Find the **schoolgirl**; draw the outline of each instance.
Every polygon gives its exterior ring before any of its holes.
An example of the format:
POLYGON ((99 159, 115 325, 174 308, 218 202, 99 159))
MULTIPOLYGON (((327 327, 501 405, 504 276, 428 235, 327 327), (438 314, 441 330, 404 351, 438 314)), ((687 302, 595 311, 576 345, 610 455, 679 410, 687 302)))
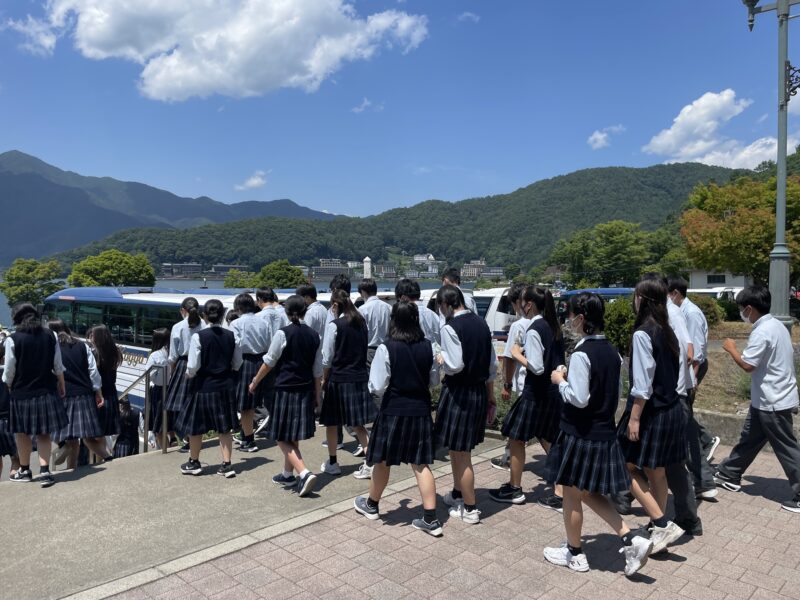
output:
POLYGON ((434 431, 434 440, 438 447, 448 448, 453 472, 454 488, 444 496, 444 501, 450 508, 449 513, 451 517, 460 519, 467 524, 477 524, 480 520, 480 512, 476 506, 473 469, 471 459, 471 450, 483 441, 488 404, 494 404, 493 385, 496 368, 496 359, 489 328, 484 319, 464 307, 464 298, 459 288, 446 284, 437 293, 438 309, 446 324, 441 331, 441 352, 437 358, 445 374, 438 406, 434 431))
POLYGON ((234 309, 240 316, 232 322, 232 329, 237 346, 242 354, 243 363, 237 374, 235 393, 242 431, 242 440, 238 447, 240 451, 251 453, 259 450, 254 440, 254 425, 255 409, 263 403, 261 384, 252 395, 247 388, 263 361, 263 357, 269 347, 271 338, 268 321, 258 316, 259 310, 250 294, 243 293, 236 296, 234 303, 234 309))
MULTIPOLYGON (((4 384, 0 382, 0 474, 2 474, 3 464, 3 456, 8 456, 10 459, 10 467, 9 476, 13 476, 19 468, 19 460, 14 435, 11 431, 9 418, 10 416, 10 395, 8 387, 4 384)), ((2 372, 5 354, 5 344, 0 342, 0 372, 2 372)))
POLYGON ((422 498, 423 508, 422 518, 412 520, 412 527, 434 536, 442 536, 442 527, 436 516, 436 494, 435 481, 429 466, 434 458, 430 387, 439 384, 439 369, 433 355, 432 343, 425 338, 420 325, 418 307, 412 302, 400 301, 392 307, 388 338, 377 349, 370 370, 369 391, 382 399, 380 411, 373 426, 372 437, 367 453, 367 462, 374 465, 369 495, 356 497, 353 508, 370 520, 379 519, 379 502, 388 483, 391 465, 407 464, 412 466, 422 498))
POLYGON ((77 463, 80 441, 101 459, 106 460, 113 457, 106 447, 103 430, 97 409, 104 404, 104 398, 101 390, 102 380, 93 354, 88 344, 75 338, 66 324, 60 318, 48 321, 48 328, 58 336, 64 372, 66 393, 65 402, 68 420, 68 425, 52 435, 53 441, 58 443, 65 442, 67 449, 67 468, 74 469, 77 463))
POLYGON ((235 373, 242 365, 241 347, 236 344, 234 334, 221 326, 224 319, 225 308, 219 300, 211 299, 205 303, 203 313, 210 326, 190 336, 186 372, 190 393, 187 403, 177 419, 176 427, 181 434, 189 437, 190 459, 180 467, 182 474, 197 475, 202 474, 202 466, 199 460, 202 444, 202 436, 210 430, 218 432, 222 463, 216 473, 226 478, 236 477, 236 473, 231 466, 232 432, 238 422, 234 389, 235 373))
POLYGON ((420 300, 421 292, 419 283, 409 279, 406 278, 399 280, 395 288, 395 295, 396 301, 407 301, 414 302, 418 308, 420 325, 426 338, 433 344, 439 345, 441 340, 440 330, 441 328, 438 314, 432 310, 428 308, 426 304, 420 300))
POLYGON ((104 403, 98 407, 98 415, 104 436, 118 435, 120 430, 119 415, 118 394, 116 385, 117 369, 122 363, 122 354, 107 326, 103 325, 97 325, 89 330, 87 337, 94 346, 96 353, 97 366, 102 380, 102 392, 104 403))
POLYGON ((686 417, 678 396, 685 394, 685 389, 679 389, 679 375, 682 365, 680 345, 669 323, 666 304, 667 287, 660 279, 644 279, 637 284, 634 294, 634 306, 636 317, 631 345, 631 386, 626 410, 619 422, 617 435, 632 479, 631 491, 650 517, 653 524, 651 538, 654 554, 662 551, 682 535, 685 531, 665 516, 668 488, 665 467, 686 460, 686 417))
MULTIPOLYGON (((256 304, 262 309, 257 315, 266 321, 269 333, 268 347, 276 332, 290 323, 285 310, 279 303, 277 295, 272 288, 265 287, 257 290, 256 295, 256 304)), ((261 406, 256 408, 256 417, 257 425, 255 433, 261 433, 268 423, 271 407, 274 400, 274 386, 276 371, 273 370, 260 384, 261 406)), ((314 303, 321 309, 320 320, 320 326, 323 326, 326 312, 324 307, 318 303, 314 303)), ((310 286, 314 293, 316 299, 316 289, 310 286)))
POLYGON ((607 522, 621 539, 626 562, 625 575, 630 577, 645 564, 652 545, 651 541, 633 533, 614 508, 607 495, 629 489, 630 479, 615 431, 615 413, 619 398, 621 357, 604 336, 604 303, 598 295, 585 293, 571 297, 567 327, 580 338, 571 357, 568 376, 561 370, 551 371, 551 382, 557 386, 564 403, 560 419, 560 433, 547 458, 547 478, 550 483, 563 485, 563 512, 567 541, 563 546, 544 548, 544 557, 548 562, 582 572, 590 570, 581 542, 583 503, 607 522))
POLYGON ((186 367, 188 360, 188 353, 191 337, 206 327, 200 317, 198 301, 193 297, 188 297, 183 300, 180 310, 182 320, 172 327, 170 335, 170 343, 168 361, 171 372, 167 390, 166 407, 173 414, 176 421, 187 402, 189 394, 186 367))
MULTIPOLYGON (((341 475, 341 469, 337 461, 336 446, 338 435, 338 428, 344 425, 351 427, 362 448, 367 449, 369 439, 365 425, 373 422, 377 414, 377 408, 369 392, 368 386, 369 372, 367 367, 368 329, 364 317, 353 304, 348 293, 342 290, 335 290, 331 297, 331 308, 336 318, 327 325, 322 347, 323 387, 325 394, 320 413, 320 424, 325 425, 328 444, 329 459, 321 465, 321 471, 333 475, 341 475)), ((372 468, 365 462, 353 476, 359 479, 371 478, 372 468)))
POLYGON ((254 392, 263 379, 275 368, 276 372, 274 405, 266 430, 267 435, 276 441, 284 455, 284 470, 272 478, 273 483, 295 488, 301 498, 310 494, 316 485, 316 476, 307 469, 300 452, 299 441, 313 437, 315 429, 314 406, 319 401, 322 371, 321 345, 319 335, 302 321, 306 311, 306 303, 302 297, 295 294, 286 300, 285 309, 291 324, 276 332, 262 365, 250 385, 250 391, 254 392))
POLYGON ((119 401, 120 419, 120 433, 115 442, 113 455, 116 459, 139 454, 139 431, 142 420, 142 415, 140 410, 131 406, 127 398, 119 401))
POLYGON ((48 487, 55 483, 49 469, 52 434, 64 428, 68 422, 63 400, 65 393, 64 369, 58 342, 54 333, 42 327, 40 314, 31 303, 19 303, 12 310, 12 319, 16 331, 5 340, 5 366, 2 380, 10 389, 11 395, 9 417, 11 432, 14 433, 20 462, 20 467, 10 480, 14 482, 31 482, 30 456, 32 451, 32 437, 36 436, 40 468, 39 481, 42 487, 48 487))
MULTIPOLYGON (((504 420, 501 433, 509 439, 510 456, 510 482, 490 492, 490 497, 496 501, 522 505, 526 500, 521 488, 521 480, 525 462, 525 448, 527 441, 537 437, 546 453, 558 436, 561 402, 557 387, 551 383, 549 373, 565 361, 561 329, 558 322, 553 298, 550 291, 529 285, 522 293, 520 302, 523 314, 531 319, 524 338, 524 356, 518 343, 513 345, 512 354, 515 360, 525 368, 525 378, 522 392, 504 420)), ((560 512, 562 508, 560 489, 556 487, 555 494, 539 500, 539 504, 560 512)))
MULTIPOLYGON (((150 376, 150 400, 151 412, 149 418, 150 429, 154 433, 157 447, 163 442, 163 431, 164 395, 166 373, 168 362, 170 339, 170 331, 166 328, 158 328, 153 331, 151 347, 151 352, 145 365, 145 372, 154 367, 161 367, 153 371, 150 376)), ((174 413, 169 412, 166 427, 167 432, 174 432, 174 413)))

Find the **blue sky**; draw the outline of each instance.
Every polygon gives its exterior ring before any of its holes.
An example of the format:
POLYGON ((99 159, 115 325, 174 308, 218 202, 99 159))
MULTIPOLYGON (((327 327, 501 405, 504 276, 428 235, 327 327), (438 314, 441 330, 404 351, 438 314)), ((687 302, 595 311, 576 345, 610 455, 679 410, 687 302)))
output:
MULTIPOLYGON (((140 0, 136 12, 126 12, 124 0, 50 0, 0 1, 0 151, 20 149, 55 165, 84 174, 144 182, 186 196, 207 195, 224 202, 289 198, 309 207, 342 214, 365 215, 434 198, 452 200, 508 192, 534 181, 584 168, 615 165, 644 166, 674 160, 694 160, 731 166, 752 166, 774 154, 777 77, 777 26, 774 12, 759 16, 752 34, 746 28, 746 10, 740 1, 667 0, 604 2, 577 0, 572 2, 445 0, 295 0, 291 3, 258 0, 140 0)), ((790 57, 792 47, 800 46, 800 25, 791 22, 790 57)), ((798 130, 797 116, 790 116, 790 136, 798 130)), ((789 105, 800 114, 800 98, 789 105)))

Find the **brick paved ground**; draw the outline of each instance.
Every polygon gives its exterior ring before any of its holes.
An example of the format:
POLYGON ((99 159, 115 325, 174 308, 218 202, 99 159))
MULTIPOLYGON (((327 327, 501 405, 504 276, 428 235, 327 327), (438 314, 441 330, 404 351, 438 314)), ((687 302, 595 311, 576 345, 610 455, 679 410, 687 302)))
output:
MULTIPOLYGON (((720 492, 719 501, 701 506, 705 535, 694 539, 684 537, 670 554, 653 558, 632 581, 621 575, 623 564, 617 538, 591 513, 585 512, 584 545, 592 571, 580 574, 547 564, 542 557, 542 547, 564 540, 562 516, 534 504, 545 489, 540 478, 542 455, 535 455, 522 481, 529 500, 524 506, 499 505, 488 500, 487 489, 503 482, 507 475, 483 462, 476 470, 482 524, 473 527, 451 520, 445 523, 445 536, 436 540, 408 526, 421 505, 415 488, 388 496, 381 501, 382 521, 368 521, 351 510, 116 596, 118 600, 202 598, 246 600, 260 598, 392 600, 402 598, 597 598, 609 592, 620 598, 692 598, 698 600, 741 598, 800 598, 800 545, 795 543, 800 532, 800 516, 781 510, 778 503, 789 494, 789 488, 774 456, 763 452, 751 470, 743 493, 720 492)), ((451 479, 445 476, 436 481, 440 495, 449 489, 451 479)), ((644 517, 629 517, 629 523, 644 523, 644 517)), ((719 458, 728 451, 720 447, 719 458)))

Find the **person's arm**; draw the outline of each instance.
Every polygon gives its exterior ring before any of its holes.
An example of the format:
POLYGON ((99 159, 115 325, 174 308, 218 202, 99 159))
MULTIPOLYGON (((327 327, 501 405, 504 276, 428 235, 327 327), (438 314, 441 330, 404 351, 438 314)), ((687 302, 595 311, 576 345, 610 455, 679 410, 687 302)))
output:
POLYGON ((503 399, 507 401, 510 399, 511 395, 510 386, 513 386, 513 380, 516 367, 513 358, 503 355, 503 376, 504 386, 501 394, 503 399))
POLYGON ((200 368, 201 362, 201 347, 199 335, 196 333, 191 336, 189 345, 187 369, 186 374, 188 378, 192 378, 196 375, 200 368))
POLYGON ((558 370, 554 370, 551 375, 551 382, 557 384, 563 400, 568 403, 580 408, 584 408, 588 405, 590 397, 590 362, 585 352, 577 351, 572 354, 567 379, 562 371, 558 370))
POLYGON ((639 440, 640 419, 646 402, 651 397, 656 365, 653 355, 652 343, 648 335, 640 330, 633 334, 632 349, 631 395, 633 402, 628 428, 628 439, 635 442, 639 440))
POLYGON ((235 343, 234 350, 231 365, 233 371, 239 371, 243 363, 243 352, 242 347, 239 343, 235 343))
POLYGON ((4 345, 5 347, 5 357, 3 377, 3 382, 10 388, 14 380, 16 365, 16 359, 14 351, 14 344, 13 340, 10 336, 5 339, 4 345))
POLYGON ((313 366, 313 370, 315 395, 315 408, 320 405, 322 393, 322 374, 323 370, 322 363, 322 354, 321 343, 317 350, 313 366))
POLYGON ((440 363, 444 370, 445 375, 454 375, 462 371, 464 367, 462 348, 460 340, 454 330, 447 324, 441 331, 442 342, 441 346, 440 363))
POLYGON ((177 345, 180 341, 179 332, 177 326, 174 326, 170 333, 170 341, 168 358, 168 362, 170 367, 174 367, 179 357, 177 350, 177 345))
POLYGON ((542 375, 544 372, 544 347, 541 338, 536 330, 530 328, 525 337, 525 341, 524 354, 519 361, 526 368, 535 375, 542 375))
POLYGON ((390 381, 391 369, 389 355, 385 345, 381 344, 377 349, 370 368, 369 381, 368 386, 370 393, 378 397, 382 397, 388 387, 390 381))
POLYGON ((747 373, 752 373, 757 367, 766 348, 766 340, 752 340, 752 336, 743 354, 739 353, 736 346, 735 341, 729 338, 725 339, 722 347, 731 357, 736 364, 747 373))
POLYGON ((325 332, 321 346, 322 365, 327 370, 329 370, 333 362, 335 350, 335 343, 337 335, 337 328, 335 323, 331 322, 325 326, 325 332))
POLYGON ((441 378, 441 372, 440 367, 434 357, 431 368, 429 376, 429 387, 434 387, 440 384, 441 378))

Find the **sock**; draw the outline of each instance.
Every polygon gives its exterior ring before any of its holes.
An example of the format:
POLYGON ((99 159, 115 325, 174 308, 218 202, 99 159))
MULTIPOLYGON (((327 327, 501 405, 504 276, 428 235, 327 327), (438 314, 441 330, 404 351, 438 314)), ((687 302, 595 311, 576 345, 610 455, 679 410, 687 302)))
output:
POLYGON ((337 464, 337 455, 329 455, 329 464, 333 465, 336 464, 337 464))
POLYGON ((27 465, 20 464, 19 471, 27 471, 31 468, 29 467, 31 466, 27 465))
POLYGON ((308 469, 303 469, 303 471, 299 473, 299 477, 302 479, 304 477, 309 473, 308 469))
POLYGON ((462 498, 462 494, 460 490, 453 489, 451 493, 452 498, 455 499, 460 499, 462 498))
POLYGON ((244 440, 248 442, 254 442, 254 434, 249 434, 251 435, 244 436, 244 440))
POLYGON ((50 473, 48 472, 50 472, 49 467, 50 466, 40 466, 40 474, 50 473))
POLYGON ((423 519, 426 523, 430 524, 436 520, 436 508, 430 510, 426 509, 423 510, 423 519))
POLYGON ((662 528, 666 527, 669 521, 666 516, 662 516, 661 518, 655 519, 653 521, 654 526, 657 527, 662 528))
POLYGON ((574 556, 576 556, 583 553, 582 548, 581 546, 575 547, 572 546, 568 544, 567 547, 570 553, 574 556))
POLYGON ((231 462, 229 461, 225 462, 224 460, 222 463, 223 468, 224 467, 228 467, 231 466, 231 462))
POLYGON ((632 539, 634 536, 632 531, 620 537, 624 546, 631 546, 632 544, 632 539))
POLYGON ((378 509, 379 505, 379 501, 377 501, 373 500, 369 495, 367 498, 367 506, 370 508, 378 509))
POLYGON ((472 511, 476 510, 476 504, 473 504, 469 505, 465 503, 464 506, 465 511, 472 511))
POLYGON ((286 478, 291 478, 293 475, 293 471, 288 471, 284 470, 282 473, 282 475, 286 478))

